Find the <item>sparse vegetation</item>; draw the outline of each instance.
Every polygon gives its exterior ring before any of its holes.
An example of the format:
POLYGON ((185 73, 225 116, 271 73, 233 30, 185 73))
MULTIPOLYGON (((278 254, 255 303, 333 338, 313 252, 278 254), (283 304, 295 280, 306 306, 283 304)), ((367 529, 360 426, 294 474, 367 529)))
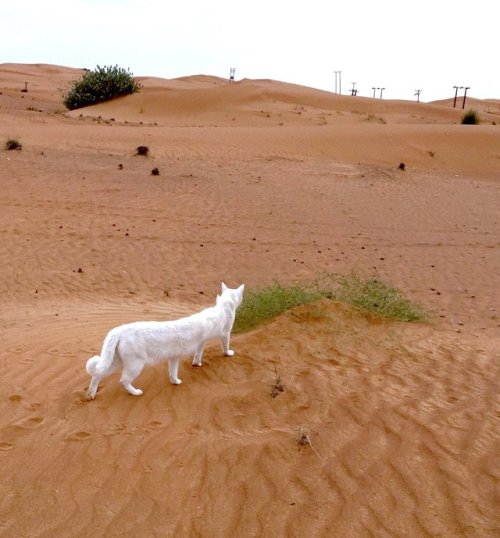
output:
POLYGON ((461 123, 465 125, 477 125, 480 123, 480 119, 478 114, 473 110, 468 110, 470 111, 465 112, 462 117, 461 123))
POLYGON ((361 310, 387 319, 399 321, 425 321, 427 317, 419 305, 405 298, 398 289, 385 283, 377 278, 362 279, 359 275, 352 273, 348 275, 327 275, 322 279, 326 282, 319 285, 325 296, 333 300, 351 305, 361 310))
POLYGON ((151 174, 151 175, 158 176, 160 173, 158 168, 156 167, 152 169, 151 174))
POLYGON ((405 298, 399 290, 376 278, 364 279, 353 273, 349 275, 327 274, 311 284, 288 286, 276 282, 265 288, 247 291, 242 304, 238 309, 233 329, 235 333, 248 331, 255 328, 264 321, 274 318, 289 309, 325 298, 350 305, 362 311, 391 320, 404 321, 424 321, 428 318, 419 305, 405 298))
POLYGON ((12 139, 8 139, 5 143, 5 149, 8 150, 21 150, 22 148, 22 146, 18 140, 16 139, 10 138, 12 139))
POLYGON ((127 95, 139 91, 142 86, 135 82, 131 73, 123 68, 116 66, 98 66, 92 71, 86 71, 83 75, 81 79, 74 82, 65 96, 63 102, 68 109, 72 110, 106 101, 121 96, 127 95))

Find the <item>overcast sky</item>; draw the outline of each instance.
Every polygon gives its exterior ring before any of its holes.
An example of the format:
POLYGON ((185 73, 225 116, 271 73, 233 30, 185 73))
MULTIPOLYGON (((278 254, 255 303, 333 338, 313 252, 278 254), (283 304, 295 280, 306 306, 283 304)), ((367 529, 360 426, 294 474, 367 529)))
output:
POLYGON ((43 63, 92 68, 98 65, 118 65, 130 69, 134 74, 171 78, 188 75, 203 74, 228 77, 230 67, 236 67, 236 78, 269 78, 334 91, 336 71, 342 71, 342 92, 347 93, 355 81, 360 95, 372 96, 372 87, 385 87, 384 98, 414 100, 415 89, 423 89, 421 100, 428 101, 453 96, 453 85, 470 86, 469 95, 480 98, 500 98, 500 0, 356 0, 255 0, 244 2, 235 0, 67 0, 2 0, 0 19, 0 62, 43 63))

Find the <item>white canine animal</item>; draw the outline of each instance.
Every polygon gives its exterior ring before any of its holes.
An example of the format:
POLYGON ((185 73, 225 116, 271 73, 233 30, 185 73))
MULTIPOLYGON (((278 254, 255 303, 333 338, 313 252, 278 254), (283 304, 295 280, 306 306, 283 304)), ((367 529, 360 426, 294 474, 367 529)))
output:
POLYGON ((243 300, 244 284, 233 290, 222 283, 222 293, 217 296, 216 304, 191 316, 171 321, 158 321, 136 322, 115 327, 105 337, 100 356, 94 356, 87 361, 86 370, 92 377, 87 394, 88 401, 94 399, 100 381, 121 367, 122 371, 120 382, 130 394, 138 396, 143 392, 132 385, 132 381, 139 375, 146 364, 152 365, 167 361, 171 383, 175 385, 182 384, 178 376, 179 361, 183 357, 194 354, 192 365, 200 366, 205 343, 212 338, 219 338, 225 356, 234 356, 234 351, 229 348, 230 335, 234 321, 236 310, 243 300))

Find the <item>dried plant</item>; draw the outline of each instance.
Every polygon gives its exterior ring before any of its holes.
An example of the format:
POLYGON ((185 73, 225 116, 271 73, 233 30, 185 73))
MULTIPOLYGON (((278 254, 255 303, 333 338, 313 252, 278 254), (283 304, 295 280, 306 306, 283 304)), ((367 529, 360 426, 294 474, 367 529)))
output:
POLYGON ((275 378, 273 383, 271 386, 271 394, 272 398, 276 398, 278 395, 284 391, 285 387, 277 370, 276 365, 274 369, 275 371, 275 378))

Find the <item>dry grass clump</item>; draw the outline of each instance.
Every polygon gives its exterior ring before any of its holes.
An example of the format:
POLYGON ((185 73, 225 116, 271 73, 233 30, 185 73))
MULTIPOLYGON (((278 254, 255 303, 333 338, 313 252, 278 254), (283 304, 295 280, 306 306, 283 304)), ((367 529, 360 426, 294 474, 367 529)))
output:
POLYGON ((22 149, 22 145, 20 143, 17 139, 9 138, 5 143, 5 149, 10 151, 11 150, 20 150, 22 149))

